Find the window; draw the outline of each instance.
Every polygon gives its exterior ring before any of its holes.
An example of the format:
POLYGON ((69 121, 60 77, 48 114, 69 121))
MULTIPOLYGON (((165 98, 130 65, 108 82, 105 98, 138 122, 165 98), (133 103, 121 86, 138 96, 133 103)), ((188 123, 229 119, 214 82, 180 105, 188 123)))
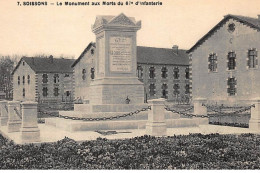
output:
POLYGON ((25 83, 25 77, 24 75, 22 81, 24 85, 25 83))
POLYGON ((167 88, 168 88, 167 84, 162 84, 162 98, 168 98, 167 94, 168 94, 167 88))
POLYGON ((58 74, 54 74, 54 83, 59 83, 59 75, 58 74))
POLYGON ((211 53, 213 54, 209 54, 208 61, 208 68, 210 72, 214 72, 217 71, 217 57, 215 53, 211 53))
POLYGON ((28 74, 27 79, 28 84, 30 84, 30 74, 29 76, 28 74))
POLYGON ((18 85, 20 85, 20 76, 18 76, 18 85))
POLYGON ((43 83, 47 83, 48 81, 48 75, 47 74, 43 74, 42 79, 43 77, 42 81, 43 83))
POLYGON ((46 97, 47 97, 48 93, 48 88, 47 87, 43 87, 43 96, 46 97))
POLYGON ((150 84, 149 89, 150 96, 154 96, 155 94, 155 84, 150 84))
POLYGON ((228 55, 228 70, 234 70, 236 65, 235 58, 236 60, 236 56, 235 52, 229 52, 228 55))
POLYGON ((234 23, 230 23, 228 26, 228 31, 232 33, 233 32, 235 31, 235 24, 234 23))
POLYGON ((94 49, 91 49, 91 55, 94 55, 94 49))
POLYGON ((185 89, 185 94, 190 94, 190 85, 188 84, 186 84, 185 89))
POLYGON ((189 68, 188 66, 185 70, 185 75, 186 79, 189 79, 189 68))
POLYGON ((59 91, 58 87, 55 87, 54 90, 54 96, 58 97, 57 96, 59 95, 59 91))
POLYGON ((149 70, 149 77, 152 79, 156 78, 155 77, 155 68, 154 67, 150 67, 149 70))
POLYGON ((174 72, 173 76, 174 74, 174 79, 178 79, 179 77, 179 69, 180 68, 176 67, 174 68, 174 72))
POLYGON ((64 77, 70 77, 70 75, 69 74, 65 74, 64 77))
POLYGON ((178 96, 180 93, 179 88, 180 88, 179 84, 174 84, 173 89, 175 90, 173 92, 175 96, 178 96))
POLYGON ((137 68, 137 75, 139 79, 142 79, 143 77, 143 70, 142 66, 138 65, 137 68))
POLYGON ((161 71, 162 71, 162 78, 167 78, 167 71, 168 71, 166 67, 163 67, 161 71))
POLYGON ((66 91, 66 95, 67 97, 70 96, 71 92, 70 91, 66 91))
POLYGON ((23 88, 23 97, 25 97, 25 88, 23 88))
POLYGON ((25 62, 23 61, 22 63, 24 67, 25 63, 25 62))
POLYGON ((85 80, 86 78, 86 70, 84 68, 82 71, 82 79, 85 80))
POLYGON ((230 97, 231 96, 232 96, 236 94, 236 84, 237 82, 235 78, 233 76, 232 78, 228 78, 227 83, 228 86, 227 91, 230 97))
POLYGON ((93 68, 91 68, 91 79, 94 79, 95 77, 95 69, 93 68))
POLYGON ((248 50, 248 67, 251 68, 256 68, 256 65, 258 65, 257 54, 257 53, 256 49, 250 49, 252 50, 248 50))

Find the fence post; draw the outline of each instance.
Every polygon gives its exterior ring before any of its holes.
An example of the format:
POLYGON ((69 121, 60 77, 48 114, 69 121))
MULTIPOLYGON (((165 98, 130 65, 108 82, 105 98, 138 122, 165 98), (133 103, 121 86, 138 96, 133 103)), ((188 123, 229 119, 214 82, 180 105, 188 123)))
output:
POLYGON ((21 135, 22 143, 40 142, 40 131, 38 127, 37 116, 37 102, 26 101, 28 102, 22 102, 22 122, 21 135))
POLYGON ((249 129, 253 131, 257 131, 255 132, 260 133, 260 98, 257 98, 253 100, 252 104, 256 105, 254 106, 256 107, 251 107, 251 117, 249 121, 249 129))
POLYGON ((7 107, 7 101, 3 101, 5 100, 1 101, 0 102, 0 112, 1 110, 0 115, 0 126, 6 126, 7 125, 8 117, 8 110, 6 109, 7 107))
POLYGON ((21 119, 17 114, 15 110, 16 108, 20 114, 20 102, 18 101, 9 101, 8 104, 8 117, 7 128, 9 133, 14 132, 19 132, 21 127, 21 119))
MULTIPOLYGON (((206 104, 207 100, 206 98, 195 98, 194 100, 193 98, 194 110, 194 114, 197 115, 207 115, 207 110, 206 106, 202 106, 202 104, 206 104)), ((209 118, 205 119, 206 118, 195 118, 197 117, 193 118, 199 121, 198 122, 199 124, 197 125, 206 124, 210 123, 209 122, 209 118)))
POLYGON ((151 110, 148 110, 148 121, 146 125, 146 131, 147 135, 156 136, 166 136, 167 126, 166 128, 165 117, 165 104, 164 106, 165 99, 163 98, 158 99, 148 100, 148 105, 151 106, 151 110))

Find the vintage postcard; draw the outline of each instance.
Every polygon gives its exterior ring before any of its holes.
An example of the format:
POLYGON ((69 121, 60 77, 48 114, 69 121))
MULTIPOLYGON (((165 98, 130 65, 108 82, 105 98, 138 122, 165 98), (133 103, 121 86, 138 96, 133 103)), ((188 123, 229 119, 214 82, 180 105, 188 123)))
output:
POLYGON ((0 170, 7 170, 118 170, 231 170, 256 170, 260 168, 260 81, 259 53, 260 47, 260 0, 134 0, 45 0, 41 1, 13 0, 0 0, 0 157, 0 170))

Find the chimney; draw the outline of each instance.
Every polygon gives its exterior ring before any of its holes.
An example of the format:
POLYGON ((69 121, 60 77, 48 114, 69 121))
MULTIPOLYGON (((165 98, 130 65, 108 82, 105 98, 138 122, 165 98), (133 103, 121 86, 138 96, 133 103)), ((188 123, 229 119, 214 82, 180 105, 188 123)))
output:
POLYGON ((173 45, 173 47, 172 48, 174 53, 177 54, 178 54, 178 45, 173 45))
POLYGON ((260 14, 256 15, 258 16, 258 20, 260 20, 260 14))
POLYGON ((53 63, 53 56, 51 55, 50 54, 49 59, 50 63, 53 63))

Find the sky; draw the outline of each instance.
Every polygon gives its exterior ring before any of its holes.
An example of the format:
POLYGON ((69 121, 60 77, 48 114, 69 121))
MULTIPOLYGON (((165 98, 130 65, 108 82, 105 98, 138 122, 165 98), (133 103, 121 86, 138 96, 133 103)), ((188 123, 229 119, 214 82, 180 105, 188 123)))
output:
MULTIPOLYGON (((0 0, 0 55, 22 55, 33 56, 39 54, 44 54, 58 56, 73 56, 77 58, 90 42, 95 40, 95 36, 91 29, 97 15, 119 15, 121 12, 130 17, 135 17, 136 21, 142 20, 142 27, 137 33, 137 45, 142 46, 170 48, 174 45, 178 45, 180 49, 189 49, 204 35, 221 20, 223 19, 224 15, 231 14, 248 16, 257 18, 257 14, 260 14, 260 0, 161 0, 162 6, 139 6, 141 5, 121 6, 64 6, 64 0, 57 1, 55 0, 46 0, 48 6, 17 6, 17 0, 0 0), (63 2, 63 6, 57 6, 57 2, 63 2), (56 5, 49 5, 53 3, 56 5)), ((84 1, 82 0, 67 0, 71 2, 84 1)), ((101 0, 90 0, 90 2, 94 1, 103 3, 101 0)), ((134 3, 139 0, 130 0, 134 3)), ((120 0, 114 0, 115 3, 120 0)), ((127 1, 121 0, 122 3, 127 1)), ((23 1, 18 2, 23 3, 23 1)))

